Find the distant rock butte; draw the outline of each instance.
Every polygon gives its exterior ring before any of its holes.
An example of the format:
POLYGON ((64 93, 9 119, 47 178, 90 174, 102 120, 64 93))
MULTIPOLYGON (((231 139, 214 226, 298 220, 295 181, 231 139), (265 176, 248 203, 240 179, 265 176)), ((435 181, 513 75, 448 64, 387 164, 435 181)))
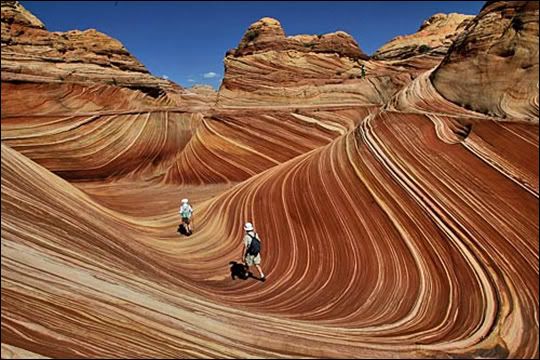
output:
POLYGON ((237 48, 227 53, 236 56, 241 56, 260 52, 271 51, 278 51, 295 50, 300 52, 323 53, 333 53, 355 59, 363 59, 365 60, 369 58, 359 47, 356 41, 348 34, 342 31, 332 33, 317 35, 299 35, 287 37, 278 20, 266 17, 252 24, 245 33, 240 43, 237 48))
POLYGON ((271 18, 263 18, 249 26, 237 48, 228 51, 225 60, 225 73, 223 82, 220 88, 217 104, 222 107, 253 107, 269 105, 338 105, 349 104, 380 105, 399 89, 412 80, 409 73, 385 64, 368 61, 369 57, 362 51, 355 40, 348 34, 342 31, 321 35, 297 35, 287 37, 279 21, 271 18), (361 79, 361 68, 363 64, 370 80, 361 79))
POLYGON ((445 58, 431 77, 434 87, 448 100, 470 109, 495 116, 538 122, 539 110, 539 34, 539 3, 535 1, 499 1, 486 3, 478 16, 466 26, 464 30, 456 39, 445 58))
POLYGON ((141 90, 150 96, 157 97, 166 91, 173 92, 181 92, 182 88, 176 84, 152 75, 120 42, 94 29, 82 31, 52 32, 47 31, 43 23, 16 1, 1 1, 1 81, 20 82, 44 82, 103 83, 141 90))
POLYGON ((465 26, 471 22, 474 16, 454 13, 446 14, 439 13, 432 16, 424 22, 416 33, 410 35, 398 36, 393 39, 381 47, 373 54, 372 58, 379 60, 400 60, 409 58, 414 56, 426 54, 444 56, 455 38, 462 31, 465 26))
POLYGON ((217 96, 217 92, 212 86, 208 85, 201 84, 197 84, 187 89, 185 89, 191 93, 193 93, 198 94, 204 96, 213 97, 217 96))

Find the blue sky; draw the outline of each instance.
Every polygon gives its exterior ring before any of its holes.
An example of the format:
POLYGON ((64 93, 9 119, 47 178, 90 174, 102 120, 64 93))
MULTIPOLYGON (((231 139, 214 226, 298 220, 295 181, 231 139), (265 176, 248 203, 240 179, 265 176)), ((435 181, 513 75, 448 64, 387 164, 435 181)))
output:
POLYGON ((84 30, 94 28, 117 39, 156 76, 164 76, 187 88, 195 83, 208 84, 217 88, 223 76, 223 59, 227 50, 236 47, 249 25, 265 16, 274 17, 280 21, 287 35, 327 33, 342 30, 352 35, 365 53, 370 54, 397 35, 415 33, 423 21, 434 14, 455 12, 476 15, 483 5, 484 1, 365 1, 361 2, 319 1, 282 1, 210 2, 140 1, 21 1, 23 5, 41 20, 50 31, 84 30))

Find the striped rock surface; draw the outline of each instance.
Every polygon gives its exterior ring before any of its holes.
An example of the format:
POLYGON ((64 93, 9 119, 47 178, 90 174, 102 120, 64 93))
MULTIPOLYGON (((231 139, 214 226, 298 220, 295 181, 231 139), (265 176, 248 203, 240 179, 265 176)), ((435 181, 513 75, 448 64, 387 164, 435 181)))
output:
MULTIPOLYGON (((214 108, 204 101, 182 104, 170 94, 155 98, 130 89, 108 85, 2 83, 1 206, 2 357, 99 357, 326 358, 330 357, 413 358, 535 358, 539 357, 538 122, 526 109, 503 116, 460 106, 448 100, 431 79, 434 69, 425 69, 426 60, 413 57, 404 82, 392 85, 384 95, 351 95, 341 91, 351 85, 342 79, 320 104, 302 97, 265 95, 227 102, 224 87, 217 96, 226 100, 214 108), (229 261, 241 261, 243 222, 251 220, 262 239, 262 265, 267 281, 231 279, 229 261), (187 196, 195 208, 193 236, 178 238, 178 200, 187 196)), ((398 74, 401 70, 389 63, 369 61, 376 74, 398 74)), ((262 56, 256 46, 240 57, 262 56)), ((324 56, 303 52, 304 59, 319 60, 324 56)), ((268 37, 282 36, 273 22, 268 37)), ((239 89, 251 83, 238 78, 239 89)))
POLYGON ((41 85, 42 91, 33 84, 27 85, 3 83, 2 141, 6 144, 66 179, 77 180, 88 180, 114 178, 129 176, 181 184, 198 184, 239 181, 327 143, 351 129, 366 115, 376 110, 374 106, 330 106, 314 108, 268 106, 266 110, 221 110, 209 111, 207 106, 172 106, 163 98, 157 100, 128 89, 103 85, 86 87, 75 84, 41 85))
POLYGON ((506 118, 517 118, 524 121, 538 122, 539 110, 539 21, 539 3, 535 1, 488 1, 476 18, 468 24, 453 44, 444 60, 432 74, 431 79, 434 85, 445 98, 460 105, 479 112, 506 118))
POLYGON ((483 356, 536 357, 538 346, 538 237, 538 128, 534 125, 482 122, 462 141, 451 140, 450 130, 436 130, 446 118, 389 111, 367 117, 357 129, 347 132, 329 144, 263 172, 211 199, 217 189, 204 189, 209 195, 196 200, 196 234, 180 241, 175 233, 178 188, 159 184, 137 191, 140 201, 120 188, 134 186, 127 182, 97 186, 79 185, 82 191, 3 144, 2 149, 2 266, 3 342, 46 356, 318 356, 407 356, 414 357, 483 356), (231 281, 227 262, 239 258, 242 220, 250 218, 263 238, 264 268, 269 279, 265 283, 231 281), (61 348, 54 344, 57 338, 71 345, 61 348), (521 179, 533 178, 533 185, 521 179))

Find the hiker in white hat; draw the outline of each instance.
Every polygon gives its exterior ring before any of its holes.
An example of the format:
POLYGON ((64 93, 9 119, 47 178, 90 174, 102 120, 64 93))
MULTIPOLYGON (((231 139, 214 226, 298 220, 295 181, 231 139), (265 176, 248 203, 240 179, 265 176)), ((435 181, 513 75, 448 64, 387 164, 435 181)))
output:
POLYGON ((246 222, 244 226, 245 234, 243 240, 244 245, 243 250, 243 259, 246 266, 246 271, 251 266, 255 265, 260 275, 260 280, 264 281, 265 277, 260 266, 261 260, 260 249, 261 251, 261 242, 259 236, 255 232, 252 223, 246 222))
POLYGON ((188 233, 189 234, 193 233, 192 232, 192 215, 194 210, 193 209, 189 203, 189 199, 185 198, 181 200, 182 205, 180 206, 179 213, 182 219, 182 222, 185 226, 188 233))

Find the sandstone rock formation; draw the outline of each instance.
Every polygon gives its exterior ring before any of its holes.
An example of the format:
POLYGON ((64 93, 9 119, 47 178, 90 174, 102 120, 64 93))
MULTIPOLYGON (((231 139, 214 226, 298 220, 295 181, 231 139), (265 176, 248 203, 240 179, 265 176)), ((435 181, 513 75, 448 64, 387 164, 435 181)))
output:
POLYGON ((179 94, 169 94, 170 97, 174 96, 181 98, 176 103, 195 105, 197 102, 201 105, 207 105, 211 107, 216 104, 217 98, 217 91, 213 87, 209 85, 205 85, 197 84, 186 90, 179 94))
POLYGON ((165 90, 172 92, 181 92, 181 87, 166 80, 151 75, 147 69, 134 57, 130 54, 120 42, 94 29, 82 31, 76 30, 65 32, 49 32, 41 22, 15 1, 2 1, 1 22, 1 76, 3 82, 29 82, 40 83, 45 82, 90 84, 105 83, 139 90, 155 98, 164 94, 165 90))
POLYGON ((270 18, 263 18, 250 26, 236 49, 228 51, 225 60, 225 76, 220 90, 217 104, 221 107, 229 107, 264 106, 268 103, 285 106, 294 104, 319 105, 350 105, 381 104, 400 88, 410 81, 411 77, 399 69, 379 63, 369 62, 367 56, 361 51, 356 42, 350 35, 340 31, 331 34, 286 36, 279 22, 270 18), (361 65, 365 66, 369 81, 361 78, 361 65))
POLYGON ((2 359, 19 359, 23 358, 32 359, 47 359, 47 357, 38 354, 13 346, 1 343, 1 355, 2 359))
POLYGON ((24 8, 18 1, 8 1, 6 0, 1 2, 1 13, 2 30, 3 30, 13 24, 23 26, 30 28, 41 29, 45 29, 44 24, 36 17, 31 13, 24 8))
POLYGON ((437 13, 424 22, 416 33, 410 35, 398 36, 378 49, 371 57, 376 60, 400 60, 407 59, 412 57, 426 54, 434 56, 445 56, 450 46, 456 37, 463 29, 475 17, 470 15, 464 15, 455 13, 447 14, 437 13))
POLYGON ((201 84, 197 84, 186 90, 205 97, 211 98, 210 99, 215 101, 215 99, 217 96, 217 92, 212 86, 208 85, 201 84))
POLYGON ((10 146, 67 179, 76 180, 103 179, 111 177, 125 176, 136 170, 139 178, 150 179, 165 173, 188 142, 203 117, 201 113, 180 108, 161 105, 152 98, 124 88, 104 85, 89 87, 76 84, 40 84, 37 89, 35 84, 2 84, 2 142, 10 146), (30 97, 28 87, 32 91, 30 97))
POLYGON ((368 56, 361 51, 356 42, 350 35, 344 32, 340 31, 333 33, 317 35, 301 35, 286 37, 280 23, 275 19, 266 17, 261 19, 250 26, 244 35, 237 49, 229 51, 227 55, 241 56, 270 51, 282 51, 293 50, 298 52, 311 53, 331 53, 350 58, 354 60, 360 59, 367 60, 368 56))
MULTIPOLYGON (((491 1, 464 29, 439 68, 432 64, 443 59, 439 52, 400 59, 367 60, 344 55, 359 48, 347 37, 329 36, 339 43, 313 51, 295 47, 310 36, 286 37, 277 20, 263 19, 249 29, 260 31, 258 40, 245 35, 238 48, 227 56, 224 82, 217 96, 203 87, 154 97, 120 86, 100 82, 2 82, 1 206, 2 218, 2 357, 172 357, 463 358, 538 358, 539 266, 539 194, 538 111, 537 77, 522 78, 523 97, 506 98, 502 114, 462 105, 471 95, 468 89, 450 87, 449 66, 464 70, 485 60, 486 105, 508 93, 508 82, 490 71, 493 59, 488 51, 474 52, 474 30, 483 30, 476 42, 486 41, 495 48, 507 42, 505 35, 496 40, 498 16, 525 18, 524 29, 539 28, 534 5, 491 1), (228 262, 241 259, 242 222, 252 221, 263 240, 262 258, 267 282, 231 280, 228 262), (195 208, 194 234, 188 238, 178 238, 178 201, 188 196, 195 208), (353 64, 366 64, 366 80, 331 75, 340 68, 357 71, 353 64), (458 100, 449 99, 444 90, 452 90, 458 100), (461 46, 468 50, 459 58, 461 46)), ((522 54, 539 50, 526 30, 515 41, 515 55, 508 56, 508 71, 520 77, 522 54)), ((39 24, 19 8, 19 20, 39 24)), ((470 83, 482 91, 484 82, 470 83)), ((405 38, 403 48, 416 39, 405 38)))
POLYGON ((169 167, 163 180, 168 183, 195 184, 234 182, 245 180, 263 171, 329 143, 338 137, 353 129, 362 118, 377 110, 373 107, 340 107, 320 109, 286 110, 219 110, 206 115, 182 153, 178 154, 175 164, 169 167))
POLYGON ((453 44, 444 60, 431 76, 431 80, 436 88, 446 99, 473 110, 500 117, 519 119, 525 121, 537 122, 539 114, 538 86, 539 82, 539 56, 538 51, 539 43, 538 28, 539 6, 537 1, 492 1, 486 3, 478 16, 469 23, 453 44))
POLYGON ((101 85, 90 88, 75 84, 35 85, 16 85, 2 83, 2 142, 68 180, 103 179, 127 175, 134 172, 141 178, 161 179, 173 183, 198 184, 244 180, 261 171, 325 144, 355 127, 359 120, 374 111, 375 107, 334 108, 287 111, 282 110, 248 111, 223 110, 210 112, 205 116, 191 108, 160 106, 153 99, 123 88, 101 85), (33 96, 28 96, 27 86, 33 90, 33 96), (86 151, 77 152, 83 142, 86 151), (47 153, 42 151, 47 143, 47 153))

